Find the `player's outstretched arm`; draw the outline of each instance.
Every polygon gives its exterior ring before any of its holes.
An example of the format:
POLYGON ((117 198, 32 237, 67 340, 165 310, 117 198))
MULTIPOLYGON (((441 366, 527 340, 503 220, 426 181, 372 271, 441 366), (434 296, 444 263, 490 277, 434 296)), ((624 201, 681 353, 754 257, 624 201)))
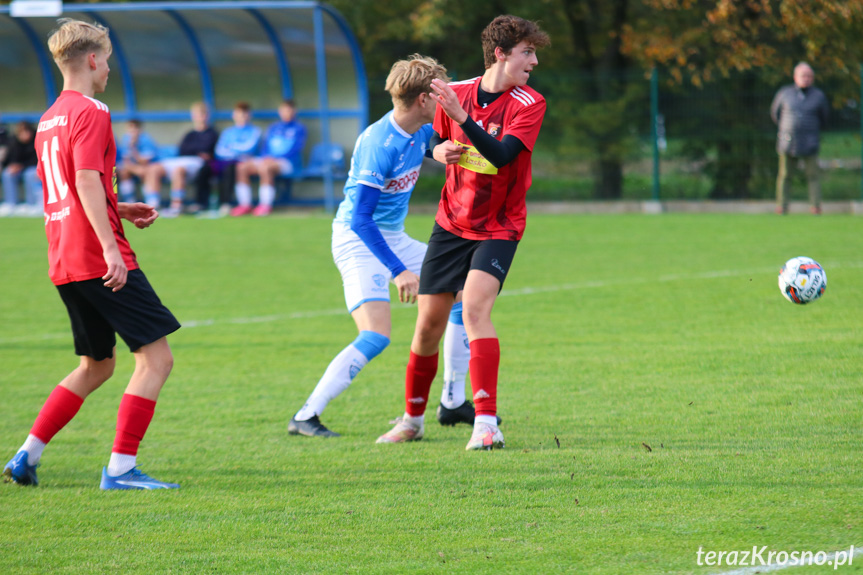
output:
POLYGON ((116 241, 107 211, 107 201, 100 174, 97 170, 77 170, 75 183, 81 203, 88 220, 94 231, 100 243, 107 268, 106 274, 101 278, 105 281, 104 285, 116 292, 123 288, 126 282, 128 271, 116 241))
POLYGON ((118 202, 118 210, 120 217, 133 223, 137 228, 142 229, 149 227, 159 216, 157 210, 147 204, 139 202, 132 203, 118 202))

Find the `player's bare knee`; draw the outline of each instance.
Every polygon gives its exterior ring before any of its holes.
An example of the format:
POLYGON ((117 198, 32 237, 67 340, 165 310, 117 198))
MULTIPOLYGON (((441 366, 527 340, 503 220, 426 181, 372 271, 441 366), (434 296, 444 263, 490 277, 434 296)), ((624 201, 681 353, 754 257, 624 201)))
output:
POLYGON ((136 364, 136 370, 147 370, 160 377, 166 379, 172 370, 174 362, 173 354, 164 338, 153 343, 143 346, 135 351, 136 364))
POLYGON ((483 306, 472 306, 467 303, 469 302, 464 302, 462 313, 462 318, 466 329, 469 331, 473 328, 479 328, 487 325, 491 323, 490 315, 490 311, 483 306))
POLYGON ((152 362, 149 363, 148 367, 159 374, 158 375, 165 379, 169 376, 173 368, 174 360, 173 356, 169 348, 167 348, 154 357, 152 362))
POLYGON ((414 342, 418 348, 423 350, 436 349, 441 339, 446 328, 446 318, 441 321, 436 318, 430 318, 423 321, 418 321, 416 327, 414 337, 414 342))
POLYGON ((97 360, 87 356, 82 356, 79 368, 82 372, 82 374, 92 390, 97 388, 113 376, 116 363, 115 356, 101 360, 97 360))

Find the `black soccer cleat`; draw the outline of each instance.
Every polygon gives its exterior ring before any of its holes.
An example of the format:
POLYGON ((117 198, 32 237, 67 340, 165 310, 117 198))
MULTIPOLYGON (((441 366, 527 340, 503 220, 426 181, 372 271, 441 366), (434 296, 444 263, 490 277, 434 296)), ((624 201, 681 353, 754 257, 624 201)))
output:
POLYGON ((325 427, 321 422, 318 416, 316 414, 308 420, 302 421, 297 421, 293 416, 288 425, 288 432, 292 435, 302 435, 312 437, 340 437, 340 434, 332 431, 325 427))
MULTIPOLYGON (((456 408, 452 409, 446 407, 441 403, 438 407, 436 412, 437 418, 441 425, 446 426, 454 426, 459 423, 465 423, 470 425, 474 425, 475 414, 475 410, 473 405, 470 401, 466 400, 462 405, 456 408)), ((502 420, 498 415, 496 424, 500 425, 502 420)))

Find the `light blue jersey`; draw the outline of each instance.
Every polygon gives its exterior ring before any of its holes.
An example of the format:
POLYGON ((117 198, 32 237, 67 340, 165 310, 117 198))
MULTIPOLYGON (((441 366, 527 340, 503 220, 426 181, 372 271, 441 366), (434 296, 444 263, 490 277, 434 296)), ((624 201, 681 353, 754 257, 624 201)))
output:
POLYGON ((297 170, 301 165, 301 154, 306 141, 307 131, 304 125, 295 120, 290 122, 278 122, 271 125, 268 129, 264 137, 262 156, 288 159, 297 170))
POLYGON ((242 160, 257 154, 260 144, 262 133, 261 129, 251 124, 248 124, 242 127, 236 126, 232 126, 224 130, 218 140, 215 150, 216 157, 221 160, 242 160))
MULTIPOLYGON (((148 133, 140 131, 137 143, 137 152, 140 159, 151 161, 157 159, 159 149, 158 145, 148 133)), ((131 135, 127 133, 123 135, 117 145, 117 153, 118 159, 126 160, 132 158, 133 148, 131 141, 131 135)))
POLYGON ((419 175, 422 162, 433 132, 432 124, 423 125, 415 134, 408 134, 395 123, 391 110, 379 120, 365 129, 356 142, 352 157, 350 170, 344 191, 345 197, 340 205, 334 221, 350 226, 357 197, 357 185, 361 184, 381 190, 381 194, 373 216, 374 222, 381 230, 402 232, 411 194, 419 175))

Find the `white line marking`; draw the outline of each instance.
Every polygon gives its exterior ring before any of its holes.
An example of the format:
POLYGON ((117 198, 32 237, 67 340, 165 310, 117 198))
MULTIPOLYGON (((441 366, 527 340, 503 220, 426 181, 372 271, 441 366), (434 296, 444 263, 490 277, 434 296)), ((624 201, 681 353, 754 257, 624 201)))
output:
MULTIPOLYGON (((802 567, 815 565, 815 562, 808 562, 798 563, 772 564, 761 566, 752 566, 736 570, 718 573, 715 575, 753 575, 759 573, 768 573, 790 568, 802 567)), ((843 565, 837 566, 833 566, 834 569, 851 564, 854 557, 863 554, 863 548, 859 548, 855 546, 853 554, 849 557, 845 557, 848 562, 843 565)), ((836 556, 839 552, 847 554, 847 551, 837 551, 826 555, 826 562, 820 566, 828 565, 832 566, 836 556)))
MULTIPOLYGON (((515 297, 574 290, 602 288, 623 285, 644 284, 654 282, 670 282, 764 274, 773 272, 778 274, 779 267, 774 267, 748 270, 721 270, 689 274, 678 274, 649 278, 631 278, 603 281, 595 281, 513 289, 504 289, 498 297, 515 297)), ((336 309, 297 312, 254 317, 247 317, 220 319, 187 320, 182 322, 183 328, 209 327, 215 325, 238 325, 262 323, 340 315, 347 313, 345 307, 336 309)), ((42 341, 69 337, 68 333, 56 333, 4 338, 0 338, 0 345, 33 341, 42 341)), ((863 268, 863 261, 844 264, 833 262, 823 266, 827 269, 846 268, 863 268)), ((415 305, 393 303, 393 309, 413 309, 415 305)))

